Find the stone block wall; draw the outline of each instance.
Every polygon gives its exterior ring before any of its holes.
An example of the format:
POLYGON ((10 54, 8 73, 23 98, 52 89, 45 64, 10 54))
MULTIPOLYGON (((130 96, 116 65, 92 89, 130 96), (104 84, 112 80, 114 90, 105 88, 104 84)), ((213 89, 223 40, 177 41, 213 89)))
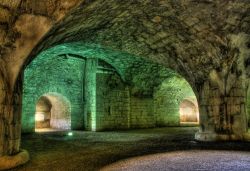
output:
POLYGON ((154 112, 154 108, 153 99, 152 97, 131 97, 130 103, 131 111, 130 119, 131 123, 131 128, 146 128, 155 127, 156 119, 154 112))
POLYGON ((246 106, 247 110, 247 115, 248 125, 250 128, 250 88, 248 88, 247 97, 247 102, 246 106))
POLYGON ((183 78, 177 77, 168 78, 154 91, 154 95, 152 97, 148 96, 135 96, 131 94, 131 89, 123 83, 117 74, 108 73, 98 73, 96 79, 97 77, 97 88, 96 93, 97 101, 97 110, 96 114, 97 118, 97 130, 103 130, 137 128, 145 128, 167 126, 180 126, 180 104, 184 99, 188 98, 196 100, 195 96, 190 86, 183 78), (117 82, 114 85, 114 80, 117 82))
POLYGON ((186 80, 182 78, 178 77, 174 77, 167 79, 155 90, 154 95, 154 112, 156 116, 156 126, 179 126, 180 124, 180 104, 182 100, 188 97, 194 98, 195 100, 195 94, 194 94, 192 89, 186 80))
POLYGON ((121 129, 126 129, 129 127, 129 123, 130 107, 129 100, 130 100, 128 88, 121 82, 121 80, 117 74, 113 73, 97 73, 96 82, 97 86, 96 95, 96 100, 97 106, 96 110, 97 122, 97 130, 121 129), (116 86, 112 88, 112 80, 110 79, 114 79, 115 77, 116 82, 116 86))
POLYGON ((25 71, 24 76, 23 98, 22 121, 22 132, 33 132, 35 127, 35 112, 36 104, 40 97, 47 93, 55 93, 59 94, 64 97, 68 100, 70 104, 71 118, 71 129, 82 129, 84 126, 83 105, 84 107, 83 90, 83 77, 84 73, 85 61, 81 59, 45 56, 45 59, 36 59, 29 65, 25 71))
MULTIPOLYGON (((78 58, 72 58, 68 56, 51 56, 44 54, 33 61, 27 68, 24 73, 23 112, 22 120, 23 124, 22 128, 23 132, 33 132, 35 127, 35 110, 36 104, 40 97, 49 93, 56 93, 66 98, 70 102, 71 122, 71 129, 104 130, 154 127, 163 126, 180 126, 180 114, 179 112, 181 100, 187 97, 196 97, 188 83, 183 79, 171 73, 170 75, 165 71, 159 71, 158 75, 161 79, 155 77, 157 84, 153 85, 155 76, 151 78, 146 77, 138 71, 137 76, 132 79, 130 84, 121 77, 112 66, 101 60, 93 59, 91 61, 97 61, 95 65, 91 65, 90 59, 78 58), (147 78, 151 81, 150 85, 147 84, 147 78), (90 79, 92 84, 86 85, 90 79), (91 112, 85 112, 91 107, 91 112), (159 82, 160 86, 156 86, 159 82)), ((156 69, 156 66, 150 69, 156 69)))

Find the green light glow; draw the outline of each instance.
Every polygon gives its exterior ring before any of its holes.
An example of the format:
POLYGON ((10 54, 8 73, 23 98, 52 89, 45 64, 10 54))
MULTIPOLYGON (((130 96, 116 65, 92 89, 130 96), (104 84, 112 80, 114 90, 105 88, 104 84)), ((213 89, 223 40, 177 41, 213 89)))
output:
POLYGON ((73 132, 68 132, 68 136, 73 136, 73 132))

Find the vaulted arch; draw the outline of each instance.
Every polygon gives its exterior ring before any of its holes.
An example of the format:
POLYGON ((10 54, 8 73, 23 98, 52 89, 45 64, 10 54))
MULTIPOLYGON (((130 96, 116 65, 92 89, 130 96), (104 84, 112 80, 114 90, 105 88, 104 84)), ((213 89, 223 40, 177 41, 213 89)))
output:
MULTIPOLYGON (((153 1, 149 0, 141 1, 122 1, 111 0, 107 1, 99 0, 90 1, 76 0, 71 1, 57 0, 48 1, 44 4, 42 0, 35 1, 27 0, 11 1, 1 1, 1 23, 1 61, 3 61, 0 70, 5 70, 5 76, 1 76, 8 90, 0 90, 8 93, 7 108, 1 105, 1 109, 6 109, 2 115, 9 116, 6 121, 10 123, 19 123, 20 117, 20 112, 22 81, 22 76, 25 66, 31 61, 42 51, 59 44, 79 41, 99 45, 112 51, 124 52, 135 56, 139 56, 161 64, 178 72, 189 82, 196 93, 199 103, 201 128, 195 139, 204 140, 244 140, 248 139, 246 119, 246 91, 249 50, 249 17, 250 3, 246 1, 175 1, 159 0, 153 1)), ((17 132, 17 138, 12 138, 9 144, 0 144, 0 149, 4 149, 0 156, 18 153, 20 138, 17 132)), ((19 131, 18 124, 15 124, 10 131, 9 135, 14 135, 15 130, 19 131)), ((6 134, 7 130, 2 128, 1 134, 6 134)))

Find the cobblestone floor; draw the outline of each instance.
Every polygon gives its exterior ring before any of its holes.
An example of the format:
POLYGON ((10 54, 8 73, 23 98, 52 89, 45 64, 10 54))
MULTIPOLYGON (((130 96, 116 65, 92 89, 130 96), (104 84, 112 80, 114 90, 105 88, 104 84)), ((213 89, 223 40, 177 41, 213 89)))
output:
POLYGON ((65 171, 91 171, 98 170, 103 167, 117 161, 131 157, 173 151, 198 150, 227 150, 250 151, 250 142, 224 142, 208 143, 196 142, 194 139, 194 135, 198 128, 194 127, 171 127, 169 128, 141 129, 139 130, 100 132, 72 131, 73 135, 69 137, 68 132, 59 132, 37 133, 22 136, 22 147, 30 152, 31 160, 25 165, 11 170, 20 171, 65 171))

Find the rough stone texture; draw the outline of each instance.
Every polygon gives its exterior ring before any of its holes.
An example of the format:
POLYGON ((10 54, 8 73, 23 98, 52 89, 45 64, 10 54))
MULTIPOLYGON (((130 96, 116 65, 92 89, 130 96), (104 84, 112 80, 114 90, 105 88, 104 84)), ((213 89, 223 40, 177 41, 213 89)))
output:
POLYGON ((159 126, 175 126, 180 125, 180 105, 183 99, 188 98, 192 98, 196 99, 195 95, 190 86, 186 80, 180 77, 170 77, 162 82, 162 83, 155 92, 154 95, 154 112, 157 116, 156 121, 156 125, 159 126))
MULTIPOLYGON (((97 110, 96 114, 97 118, 97 126, 98 130, 118 129, 137 128, 147 128, 161 126, 180 126, 180 104, 183 99, 192 97, 196 100, 191 88, 188 84, 183 78, 177 77, 173 77, 166 79, 158 89, 156 89, 152 96, 153 97, 147 96, 146 97, 140 96, 135 96, 132 92, 135 87, 130 87, 122 82, 117 75, 99 73, 97 76, 97 92, 96 96, 97 100, 97 110)), ((138 91, 143 92, 142 90, 138 88, 138 91)), ((148 96, 148 91, 145 92, 148 96)))
MULTIPOLYGON (((60 94, 56 93, 46 93, 48 94, 44 94, 51 102, 52 106, 51 110, 50 127, 54 129, 70 130, 71 128, 71 115, 72 117, 71 110, 71 106, 70 102, 67 98, 60 94)), ((79 123, 78 125, 80 125, 79 123)))
POLYGON ((74 44, 57 46, 47 50, 38 55, 36 59, 29 65, 25 71, 25 79, 23 111, 23 132, 32 132, 34 129, 34 107, 35 105, 33 97, 37 97, 37 99, 44 94, 50 92, 59 93, 68 98, 71 104, 72 112, 72 129, 100 130, 117 128, 121 129, 128 128, 140 128, 155 127, 158 114, 158 121, 162 123, 157 126, 175 126, 179 125, 179 104, 181 99, 188 96, 192 91, 187 82, 183 79, 174 79, 180 77, 177 73, 158 64, 152 63, 146 60, 126 54, 117 54, 108 50, 80 43, 74 44), (168 80, 169 86, 161 88, 156 88, 162 84, 163 80, 168 80), (91 61, 97 61, 98 64, 93 67, 91 61), (183 96, 176 95, 179 91, 183 96), (169 101, 169 105, 165 105, 167 101, 169 101), (184 88, 186 92, 180 90, 184 88), (171 94, 166 95, 166 91, 171 94), (175 99, 177 99, 177 103, 174 103, 175 99), (156 108, 154 102, 157 101, 156 108), (78 119, 80 115, 82 119, 78 119), (160 110, 156 111, 157 107, 160 110), (88 112, 87 110, 94 112, 88 112))
POLYGON ((52 118, 51 115, 52 115, 51 112, 52 105, 51 101, 47 98, 48 97, 42 96, 38 101, 36 105, 35 120, 35 128, 50 128, 51 126, 50 122, 52 118))
POLYGON ((131 120, 131 128, 146 128, 155 127, 156 125, 156 116, 154 112, 154 109, 153 98, 145 98, 131 97, 130 101, 131 107, 130 122, 131 120))
POLYGON ((57 23, 71 10, 79 4, 79 0, 66 1, 62 0, 50 0, 45 2, 45 4, 43 0, 34 1, 30 0, 22 0, 12 1, 4 0, 0 2, 1 18, 0 19, 1 27, 1 36, 0 49, 1 55, 6 56, 3 58, 6 63, 6 66, 11 67, 8 71, 8 75, 12 78, 9 80, 11 84, 15 84, 18 74, 14 74, 20 71, 22 68, 22 66, 18 64, 24 63, 26 56, 28 56, 32 49, 50 29, 53 25, 57 23))
MULTIPOLYGON (((0 70, 1 79, 0 77, 1 86, 0 93, 1 94, 0 99, 1 104, 0 107, 1 114, 0 117, 0 150, 0 156, 7 155, 13 155, 18 153, 19 151, 20 146, 21 130, 21 108, 22 86, 22 80, 20 75, 20 80, 18 80, 18 84, 14 87, 14 89, 12 93, 9 86, 8 86, 6 74, 6 70, 0 70)), ((3 66, 1 65, 0 69, 3 66)))
POLYGON ((180 123, 186 124, 185 123, 187 122, 195 124, 198 124, 199 122, 199 117, 198 104, 196 99, 192 97, 188 97, 190 98, 185 98, 185 99, 181 101, 180 106, 180 123))
MULTIPOLYGON (((30 152, 31 160, 25 165, 12 170, 13 171, 47 170, 54 171, 63 170, 96 171, 103 167, 112 163, 132 157, 142 156, 151 154, 168 153, 179 151, 183 152, 191 150, 196 150, 201 152, 207 150, 207 151, 216 150, 221 155, 222 149, 227 151, 226 157, 235 157, 233 152, 240 151, 244 151, 243 153, 250 153, 250 142, 218 142, 214 143, 208 142, 200 142, 194 141, 194 133, 199 129, 196 127, 168 127, 166 128, 143 129, 131 130, 97 132, 83 131, 72 131, 74 136, 67 136, 68 131, 66 132, 53 132, 30 134, 26 134, 22 136, 22 146, 30 152)), ((227 162, 223 163, 220 167, 225 167, 240 162, 244 162, 249 165, 249 160, 244 157, 242 158, 238 158, 231 163, 227 162)), ((210 163, 214 158, 211 156, 203 168, 201 170, 209 170, 214 171, 210 163)), ((192 159, 188 164, 189 165, 181 168, 185 169, 188 167, 192 170, 191 168, 197 160, 192 159)), ((220 156, 218 161, 224 160, 224 157, 220 156)), ((177 162, 185 162, 181 159, 177 159, 177 162)), ((181 155, 181 157, 189 157, 186 155, 181 155)), ((200 162, 199 167, 204 166, 200 162)), ((170 170, 175 170, 176 166, 170 170)), ((214 166, 218 164, 216 159, 216 162, 214 166)), ((195 153, 193 157, 197 157, 195 153)), ((234 170, 230 168, 229 171, 234 170)), ((216 153, 212 153, 214 156, 216 153)))
MULTIPOLYGON (((146 57, 161 63, 174 69, 181 73, 190 83, 199 97, 198 100, 203 99, 201 92, 206 82, 211 81, 215 83, 213 87, 219 89, 222 96, 228 97, 228 93, 232 87, 230 81, 234 78, 242 77, 241 86, 245 87, 246 71, 248 67, 247 60, 247 53, 249 37, 248 21, 249 2, 245 1, 230 1, 226 2, 222 1, 204 1, 200 2, 196 1, 139 1, 131 2, 127 1, 122 3, 111 1, 103 3, 89 3, 85 4, 85 11, 81 11, 81 14, 88 14, 84 17, 76 17, 81 15, 75 11, 73 12, 70 17, 65 19, 64 22, 55 27, 65 27, 67 31, 63 32, 59 29, 54 29, 44 40, 51 43, 46 45, 42 43, 38 49, 58 43, 68 41, 85 41, 98 44, 107 47, 146 57), (79 30, 75 31, 74 18, 78 22, 82 20, 84 24, 77 24, 79 30), (55 40, 51 35, 53 34, 59 35, 55 40)), ((232 131, 231 124, 227 118, 231 118, 231 114, 223 110, 219 120, 215 112, 212 117, 218 119, 207 119, 211 116, 203 116, 202 123, 201 132, 212 132, 223 133, 216 128, 209 128, 215 125, 224 129, 230 136, 234 137, 235 132, 240 131, 236 137, 241 140, 242 133, 247 131, 244 122, 241 126, 236 123, 246 119, 246 115, 245 110, 242 110, 236 122, 232 123, 238 130, 232 131)), ((208 111, 209 105, 201 106, 201 111, 208 111)), ((212 115, 205 112, 204 115, 212 115)))
POLYGON ((4 170, 11 169, 19 165, 22 165, 29 161, 29 153, 25 150, 21 150, 20 152, 13 156, 6 156, 0 157, 0 170, 4 170))
POLYGON ((247 113, 248 115, 247 114, 248 122, 248 127, 250 127, 250 89, 248 89, 247 96, 247 113))
POLYGON ((224 170, 239 171, 239 170, 243 171, 247 171, 250 166, 249 162, 250 156, 249 158, 250 152, 233 151, 233 152, 229 151, 203 150, 204 151, 194 150, 188 151, 178 151, 158 154, 148 155, 132 158, 120 161, 104 167, 100 171, 131 171, 129 170, 138 171, 144 170, 151 171, 159 170, 157 171, 176 170, 180 171, 195 170, 219 171, 224 170))
POLYGON ((156 63, 134 55, 127 53, 113 50, 106 47, 103 47, 97 44, 92 44, 81 42, 75 42, 71 43, 67 43, 58 45, 41 52, 38 56, 45 59, 55 58, 67 55, 68 57, 81 58, 97 58, 102 60, 111 65, 118 73, 122 78, 122 79, 128 83, 132 86, 134 86, 134 94, 145 96, 152 96, 153 89, 156 87, 165 79, 172 76, 178 75, 176 72, 162 65, 156 63), (138 92, 139 88, 142 92, 138 92))
POLYGON ((106 1, 100 0, 89 1, 79 0, 56 0, 44 1, 22 0, 12 1, 2 0, 0 4, 1 12, 0 30, 1 80, 6 89, 2 90, 4 96, 0 98, 5 101, 1 108, 2 125, 1 134, 8 135, 8 139, 2 137, 0 149, 4 149, 1 155, 14 154, 19 151, 20 135, 20 113, 22 76, 23 67, 36 56, 40 51, 57 44, 66 42, 79 41, 89 42, 104 47, 108 47, 113 50, 120 51, 147 58, 165 65, 177 71, 187 79, 191 85, 198 98, 201 116, 201 128, 197 138, 204 139, 201 134, 217 134, 228 139, 242 139, 242 135, 247 132, 246 111, 246 99, 245 95, 248 87, 249 68, 250 14, 250 2, 241 0, 229 1, 220 0, 216 1, 205 0, 201 1, 195 0, 154 0, 119 1, 113 0, 106 1))
POLYGON ((96 85, 97 89, 96 102, 97 103, 96 110, 98 130, 119 129, 127 129, 130 127, 130 123, 129 119, 130 115, 130 96, 128 88, 122 81, 119 76, 115 73, 110 72, 112 73, 97 73, 96 79, 97 79, 96 85))
MULTIPOLYGON (((135 86, 131 87, 125 84, 120 80, 118 75, 106 74, 102 73, 98 73, 97 76, 97 113, 96 111, 98 129, 108 129, 143 128, 147 128, 161 126, 180 126, 180 104, 183 99, 187 98, 191 98, 196 99, 192 90, 188 83, 182 78, 174 76, 166 79, 162 83, 159 87, 154 89, 152 97, 148 96, 149 89, 143 89, 144 86, 136 87, 138 91, 136 92, 141 92, 139 97, 138 94, 133 94, 135 86)), ((142 71, 141 74, 137 74, 136 76, 141 75, 142 78, 144 74, 142 71)))
POLYGON ((97 128, 96 121, 96 80, 97 64, 98 66, 97 59, 95 58, 89 58, 91 59, 86 59, 85 75, 84 80, 84 99, 85 103, 84 107, 85 113, 84 111, 85 120, 85 124, 86 124, 85 128, 88 130, 96 131, 96 126, 97 128))
MULTIPOLYGON (((36 104, 41 96, 47 95, 55 93, 68 99, 70 108, 71 118, 71 127, 74 129, 82 129, 84 125, 84 118, 83 114, 84 112, 83 108, 84 104, 83 94, 84 94, 83 86, 84 78, 83 79, 85 63, 84 59, 66 58, 62 57, 56 58, 45 59, 38 57, 26 69, 24 73, 24 90, 22 117, 22 124, 23 122, 22 131, 25 132, 30 132, 34 131, 35 127, 34 119, 35 115, 35 108, 36 104)), ((55 107, 59 105, 54 104, 55 107)))
POLYGON ((211 69, 222 67, 225 62, 232 60, 235 53, 235 48, 230 46, 230 37, 232 34, 236 35, 242 32, 248 33, 247 25, 248 18, 249 2, 245 1, 226 2, 224 1, 181 1, 161 1, 163 0, 151 1, 148 0, 144 1, 126 1, 122 2, 114 1, 96 1, 92 3, 86 3, 82 4, 83 9, 79 8, 73 12, 62 23, 58 24, 46 38, 46 42, 51 42, 47 45, 41 43, 41 46, 46 47, 59 42, 82 40, 89 42, 95 42, 102 45, 146 57, 154 59, 176 68, 183 69, 182 73, 188 76, 194 76, 194 78, 186 78, 189 80, 196 78, 198 82, 206 79, 211 69), (52 34, 57 35, 57 38, 51 37, 52 34), (201 48, 203 52, 200 54, 201 48), (178 62, 170 60, 173 59, 178 62))

